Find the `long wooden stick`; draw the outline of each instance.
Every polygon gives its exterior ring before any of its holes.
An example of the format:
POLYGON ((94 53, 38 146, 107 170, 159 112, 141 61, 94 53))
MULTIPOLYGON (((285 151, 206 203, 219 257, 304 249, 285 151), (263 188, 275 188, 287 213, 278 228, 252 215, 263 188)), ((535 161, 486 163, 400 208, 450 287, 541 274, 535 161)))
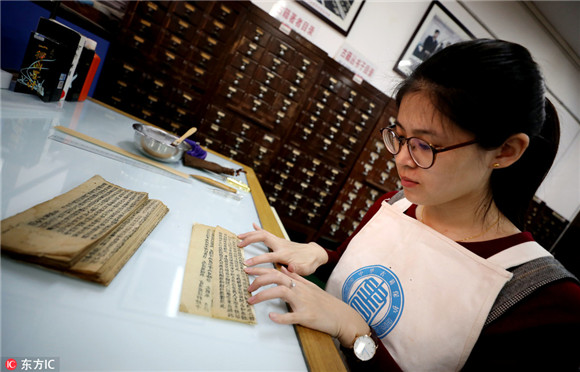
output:
POLYGON ((135 160, 143 162, 189 180, 189 174, 184 173, 176 170, 170 167, 142 156, 136 155, 130 152, 116 146, 109 144, 105 142, 68 128, 61 126, 54 126, 55 129, 80 139, 91 143, 122 155, 126 156, 135 160))
POLYGON ((192 177, 206 183, 218 188, 234 193, 237 193, 237 190, 234 188, 226 185, 220 182, 214 180, 210 178, 198 175, 191 174, 191 178, 192 177))

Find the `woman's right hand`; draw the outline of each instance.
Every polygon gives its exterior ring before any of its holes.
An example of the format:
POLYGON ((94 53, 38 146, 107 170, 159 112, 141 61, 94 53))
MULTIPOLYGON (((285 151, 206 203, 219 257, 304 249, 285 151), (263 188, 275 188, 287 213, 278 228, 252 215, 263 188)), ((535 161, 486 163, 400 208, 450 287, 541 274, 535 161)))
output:
POLYGON ((315 272, 317 268, 328 261, 328 255, 324 248, 313 242, 306 244, 292 242, 278 237, 261 228, 253 223, 254 231, 241 234, 237 237, 242 241, 237 245, 241 248, 253 243, 262 242, 273 251, 246 260, 244 264, 248 266, 252 266, 264 263, 277 263, 287 265, 289 271, 304 276, 309 275, 315 272))

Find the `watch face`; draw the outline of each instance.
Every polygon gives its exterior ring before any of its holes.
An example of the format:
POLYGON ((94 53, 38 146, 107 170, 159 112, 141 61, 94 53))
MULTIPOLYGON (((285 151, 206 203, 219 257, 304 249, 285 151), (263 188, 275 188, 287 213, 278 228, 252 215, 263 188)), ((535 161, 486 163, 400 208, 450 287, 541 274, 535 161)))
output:
POLYGON ((360 360, 365 361, 370 360, 375 354, 377 346, 372 338, 367 335, 358 337, 355 341, 354 346, 354 353, 360 360))

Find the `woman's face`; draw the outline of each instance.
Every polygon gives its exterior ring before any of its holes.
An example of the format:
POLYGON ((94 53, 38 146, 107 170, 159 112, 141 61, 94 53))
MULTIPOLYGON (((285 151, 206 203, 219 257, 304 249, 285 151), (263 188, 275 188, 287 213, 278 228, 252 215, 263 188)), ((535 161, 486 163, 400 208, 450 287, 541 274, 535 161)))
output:
MULTIPOLYGON (((488 194, 489 181, 491 173, 490 165, 493 160, 492 152, 483 150, 476 144, 467 146, 436 154, 435 161, 432 167, 425 169, 420 168, 413 162, 406 144, 395 157, 398 172, 407 199, 416 204, 433 206, 450 203, 473 203, 477 206, 488 194)), ((408 93, 402 100, 400 105, 397 119, 398 123, 395 130, 399 136, 420 138, 436 147, 446 147, 473 140, 473 135, 461 129, 447 119, 436 110, 425 92, 408 93)))

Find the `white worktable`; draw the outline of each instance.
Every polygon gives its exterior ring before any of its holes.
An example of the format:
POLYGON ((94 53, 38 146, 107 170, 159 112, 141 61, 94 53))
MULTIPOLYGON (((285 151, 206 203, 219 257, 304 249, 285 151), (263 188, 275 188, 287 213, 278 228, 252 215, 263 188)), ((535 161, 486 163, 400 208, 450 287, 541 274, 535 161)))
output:
MULTIPOLYGON (((308 369, 293 326, 274 324, 268 317, 270 311, 286 312, 286 305, 278 300, 256 305, 257 326, 186 314, 178 312, 183 276, 192 224, 197 222, 212 226, 219 225, 235 233, 250 231, 253 222, 260 222, 252 197, 246 193, 241 201, 213 192, 210 186, 192 179, 187 182, 51 139, 50 135, 64 136, 52 128, 59 124, 140 155, 132 141, 134 120, 94 102, 70 103, 45 103, 35 96, 1 90, 1 218, 6 218, 67 191, 98 174, 108 181, 128 189, 148 192, 150 198, 160 199, 171 210, 107 288, 3 257, 1 263, 1 356, 6 357, 58 357, 61 371, 101 370, 105 371, 124 370, 214 370, 291 371, 308 369)), ((248 257, 267 251, 263 244, 247 247, 244 254, 248 257)), ((203 173, 175 162, 172 166, 185 173, 203 173)), ((210 153, 207 159, 231 167, 236 166, 210 153)))

